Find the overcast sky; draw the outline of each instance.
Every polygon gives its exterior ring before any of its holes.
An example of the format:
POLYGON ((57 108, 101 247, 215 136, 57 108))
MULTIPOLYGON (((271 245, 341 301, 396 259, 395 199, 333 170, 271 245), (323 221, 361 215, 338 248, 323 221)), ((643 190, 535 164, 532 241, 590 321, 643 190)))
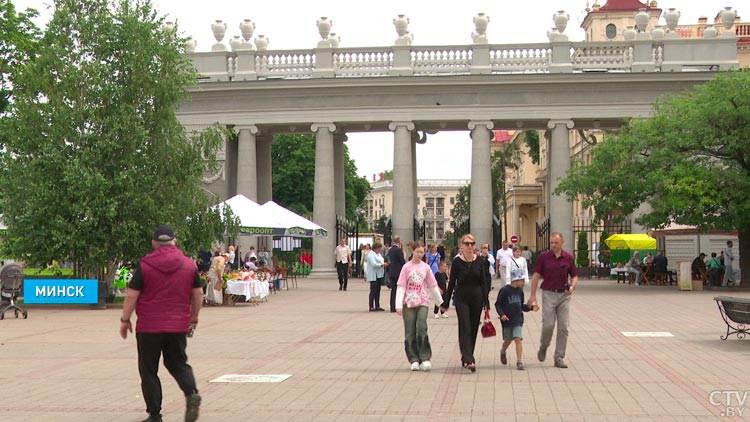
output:
MULTIPOLYGON (((414 36, 413 45, 464 45, 472 43, 470 35, 475 29, 471 19, 480 11, 491 17, 487 32, 490 44, 547 42, 546 32, 553 26, 552 17, 557 10, 565 10, 571 17, 565 32, 573 42, 585 39, 580 25, 585 15, 586 0, 483 1, 473 0, 438 2, 434 0, 381 0, 373 2, 350 0, 317 0, 258 1, 216 0, 205 1, 182 0, 151 0, 157 9, 171 20, 176 21, 181 31, 193 37, 198 43, 197 51, 208 51, 215 41, 209 25, 215 20, 223 20, 228 26, 224 42, 239 34, 239 22, 248 18, 257 24, 253 37, 262 34, 270 39, 269 49, 307 49, 315 47, 320 38, 315 23, 322 15, 334 21, 331 32, 341 35, 341 47, 391 46, 397 37, 392 21, 399 13, 410 18, 409 30, 414 36)), ((428 137, 427 144, 417 146, 417 171, 419 179, 470 179, 470 147, 468 132, 445 132, 428 137)), ((393 167, 393 133, 349 134, 348 148, 360 175, 372 175, 393 167)), ((745 21, 750 11, 750 0, 672 0, 657 2, 663 10, 673 7, 682 12, 680 24, 694 24, 700 16, 708 16, 710 21, 725 6, 732 6, 745 21)), ((32 6, 42 14, 38 23, 43 26, 51 14, 49 7, 51 0, 10 0, 20 9, 32 6)), ((607 0, 599 0, 603 6, 607 0)), ((660 24, 665 24, 662 16, 660 24)))

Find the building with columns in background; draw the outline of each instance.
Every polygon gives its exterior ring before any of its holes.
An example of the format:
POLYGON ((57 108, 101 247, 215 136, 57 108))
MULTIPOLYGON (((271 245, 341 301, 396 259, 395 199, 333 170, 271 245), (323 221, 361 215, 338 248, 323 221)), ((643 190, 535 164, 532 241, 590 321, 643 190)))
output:
MULTIPOLYGON (((222 42, 227 26, 222 21, 211 24, 217 42, 209 52, 194 52, 194 44, 185 46, 200 76, 199 85, 191 89, 191 98, 176 113, 189 132, 217 123, 233 128, 236 135, 226 141, 218 173, 207 175, 204 187, 222 199, 240 193, 261 203, 272 198, 271 143, 274 135, 288 133, 312 134, 315 140, 314 221, 333 233, 337 215, 344 215, 344 162, 343 145, 349 132, 387 132, 393 137, 392 230, 406 242, 414 237, 414 217, 419 214, 415 145, 428 133, 440 131, 470 131, 471 143, 470 229, 479 242, 491 242, 493 226, 490 159, 490 142, 493 130, 546 131, 543 140, 545 167, 536 201, 545 203, 529 221, 542 213, 549 218, 549 229, 573 237, 574 204, 563 197, 550 194, 571 166, 570 130, 615 129, 626 119, 649 116, 653 100, 662 94, 678 92, 714 78, 716 71, 739 68, 737 53, 738 37, 728 30, 720 35, 704 29, 702 38, 680 39, 675 21, 669 21, 667 33, 651 32, 652 24, 640 14, 636 40, 614 41, 606 49, 597 41, 570 41, 564 33, 569 16, 563 11, 553 15, 554 30, 548 33, 549 43, 489 44, 486 34, 488 17, 481 13, 473 17, 475 28, 470 44, 445 46, 414 46, 408 29, 409 19, 400 15, 393 20, 397 36, 393 46, 341 48, 330 35, 331 21, 322 17, 317 23, 321 38, 316 47, 304 50, 268 50, 268 40, 259 36, 251 43, 252 29, 247 21, 241 23, 242 37, 232 39, 230 51, 222 42)), ((313 238, 313 276, 333 277, 335 237, 313 238)), ((734 30, 734 11, 725 11, 721 18, 725 29, 734 30)), ((518 202, 522 195, 514 189, 518 202)))

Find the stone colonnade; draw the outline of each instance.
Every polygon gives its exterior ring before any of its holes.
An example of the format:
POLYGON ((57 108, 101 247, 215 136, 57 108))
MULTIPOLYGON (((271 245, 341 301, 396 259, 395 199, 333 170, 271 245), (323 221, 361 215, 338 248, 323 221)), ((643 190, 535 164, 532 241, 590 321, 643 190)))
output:
MULTIPOLYGON (((336 215, 345 215, 344 158, 344 143, 347 139, 346 135, 337 131, 337 125, 333 122, 316 122, 310 128, 316 139, 313 221, 330 231, 327 238, 313 238, 313 277, 335 277, 333 251, 338 242, 335 238, 336 215)), ((387 127, 394 135, 393 202, 393 212, 391 218, 394 235, 400 236, 405 243, 412 239, 417 208, 416 201, 416 168, 415 123, 410 121, 393 121, 387 127)), ((471 230, 478 243, 492 242, 492 203, 490 141, 494 122, 486 120, 474 120, 467 123, 472 139, 471 189, 470 208, 471 230)), ((264 136, 256 125, 235 126, 239 133, 238 139, 237 192, 262 204, 272 198, 271 171, 271 135, 264 136)), ((573 128, 573 120, 549 120, 546 127, 551 130, 548 148, 548 199, 551 230, 563 233, 566 240, 565 248, 571 252, 573 246, 572 205, 565 196, 551 195, 570 167, 568 131, 573 128)))

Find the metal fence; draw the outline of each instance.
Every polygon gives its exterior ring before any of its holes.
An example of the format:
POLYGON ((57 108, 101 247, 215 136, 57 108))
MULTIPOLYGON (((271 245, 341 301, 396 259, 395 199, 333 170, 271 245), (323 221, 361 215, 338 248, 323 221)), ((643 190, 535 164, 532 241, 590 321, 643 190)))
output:
POLYGON ((630 233, 632 229, 631 221, 628 219, 618 222, 595 220, 580 218, 574 220, 573 228, 575 241, 575 247, 574 251, 579 271, 579 277, 590 277, 594 276, 602 278, 609 278, 610 270, 610 258, 609 249, 602 245, 604 234, 608 237, 614 234, 630 233), (578 257, 586 250, 588 259, 588 265, 582 265, 578 261, 578 257), (579 245, 579 239, 580 233, 587 233, 587 245, 579 245))

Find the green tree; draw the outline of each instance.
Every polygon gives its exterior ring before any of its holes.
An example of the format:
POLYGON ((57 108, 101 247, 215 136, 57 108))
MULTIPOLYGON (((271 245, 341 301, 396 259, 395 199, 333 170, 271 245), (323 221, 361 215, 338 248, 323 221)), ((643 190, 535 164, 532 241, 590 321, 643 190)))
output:
POLYGON ((471 186, 469 183, 468 185, 460 187, 457 194, 455 198, 455 203, 453 208, 451 211, 451 216, 454 221, 456 221, 470 218, 470 198, 471 186))
POLYGON ((540 143, 539 132, 531 130, 523 131, 524 140, 528 148, 528 153, 530 157, 533 164, 538 165, 540 162, 540 143))
MULTIPOLYGON (((315 139, 308 135, 277 135, 272 146, 273 186, 273 197, 275 202, 305 216, 311 216, 313 209, 315 162, 315 139)), ((370 184, 363 178, 357 176, 356 164, 349 157, 348 148, 344 144, 345 169, 346 218, 353 220, 357 217, 357 209, 361 207, 370 191, 370 184)))
POLYGON ((638 223, 650 228, 662 228, 674 223, 695 226, 699 231, 713 230, 738 231, 741 262, 741 286, 750 288, 750 142, 750 70, 721 73, 713 80, 677 95, 661 98, 655 104, 652 118, 632 121, 611 139, 592 150, 592 162, 589 166, 577 161, 556 192, 566 194, 571 198, 582 192, 584 208, 593 205, 599 218, 621 219, 633 212, 645 201, 651 209, 636 219, 638 223))
POLYGON ((389 218, 388 216, 384 214, 374 221, 374 225, 373 229, 375 233, 384 234, 386 231, 386 225, 389 218))
POLYGON ((30 57, 13 79, 13 98, 0 128, 6 143, 0 155, 3 218, 9 229, 2 245, 8 255, 24 259, 33 266, 63 258, 75 261, 83 276, 101 276, 111 287, 119 262, 133 262, 150 250, 150 237, 156 224, 173 224, 179 237, 190 239, 190 217, 202 221, 202 241, 208 244, 222 236, 232 223, 210 208, 212 200, 199 186, 202 175, 215 160, 215 154, 225 133, 216 128, 189 138, 174 113, 180 102, 187 98, 189 85, 196 82, 196 73, 181 47, 184 41, 173 29, 165 29, 148 0, 58 0, 51 20, 34 57, 30 57))
MULTIPOLYGON (((494 181, 492 185, 493 210, 493 215, 501 215, 500 209, 504 210, 508 210, 506 191, 506 181, 508 170, 517 170, 521 164, 522 154, 519 144, 516 142, 504 142, 499 150, 494 151, 492 155, 491 174, 494 181)), ((503 222, 503 228, 507 235, 508 226, 507 221, 507 212, 503 212, 504 221, 503 222)))
POLYGON ((589 258, 589 252, 588 237, 587 232, 581 231, 578 235, 578 239, 576 251, 576 262, 578 267, 587 267, 590 265, 589 258))
POLYGON ((0 1, 0 117, 4 113, 11 101, 13 86, 15 82, 15 76, 23 64, 27 62, 35 54, 40 34, 38 29, 31 20, 38 15, 34 9, 28 9, 24 12, 17 12, 13 3, 8 1, 0 1))

